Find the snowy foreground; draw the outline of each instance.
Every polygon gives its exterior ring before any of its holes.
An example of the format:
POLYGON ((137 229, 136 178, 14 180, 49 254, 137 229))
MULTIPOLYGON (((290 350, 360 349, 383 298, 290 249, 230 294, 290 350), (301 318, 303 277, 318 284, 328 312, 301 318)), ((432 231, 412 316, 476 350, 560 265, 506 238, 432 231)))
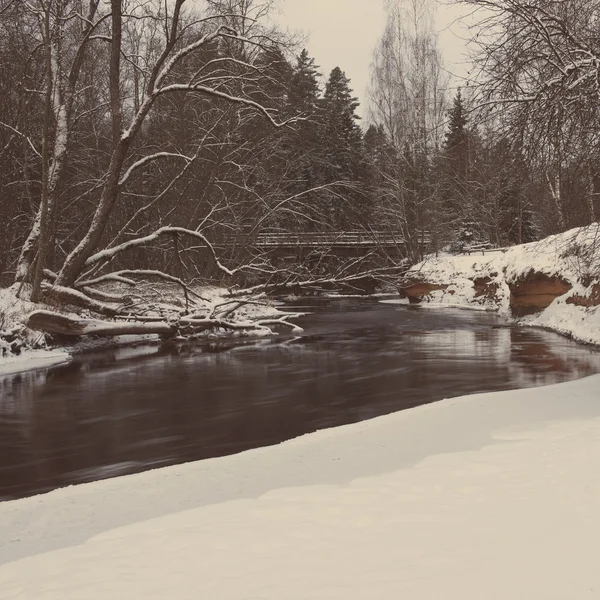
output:
POLYGON ((470 396, 445 401, 342 428, 323 431, 270 448, 58 490, 45 495, 0 504, 0 598, 13 600, 200 599, 432 599, 580 599, 600 596, 600 376, 550 387, 470 396))

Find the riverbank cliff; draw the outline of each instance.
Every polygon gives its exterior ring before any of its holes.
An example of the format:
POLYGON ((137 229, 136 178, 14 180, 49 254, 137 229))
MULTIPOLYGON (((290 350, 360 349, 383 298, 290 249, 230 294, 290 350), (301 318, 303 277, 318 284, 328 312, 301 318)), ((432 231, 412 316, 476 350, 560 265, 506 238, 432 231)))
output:
POLYGON ((442 306, 465 307, 483 310, 494 310, 521 324, 548 328, 583 342, 600 345, 600 223, 583 228, 578 228, 531 243, 483 254, 431 256, 409 270, 399 283, 399 294, 414 304, 429 306, 442 306))

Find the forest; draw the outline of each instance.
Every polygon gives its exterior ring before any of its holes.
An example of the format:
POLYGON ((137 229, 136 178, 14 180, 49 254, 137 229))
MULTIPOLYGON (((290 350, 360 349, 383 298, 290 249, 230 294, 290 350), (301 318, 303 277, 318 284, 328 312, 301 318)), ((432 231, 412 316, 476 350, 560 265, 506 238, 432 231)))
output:
POLYGON ((400 268, 420 260, 426 252, 459 252, 466 247, 502 247, 526 242, 596 221, 599 208, 598 96, 600 88, 599 2, 579 0, 463 0, 473 21, 472 74, 466 82, 452 81, 439 48, 433 0, 387 0, 387 24, 373 55, 371 81, 363 119, 357 116, 358 101, 342 64, 325 74, 295 36, 273 25, 274 0, 205 0, 201 3, 119 0, 0 0, 0 284, 14 287, 16 295, 59 308, 74 306, 102 316, 132 315, 130 298, 107 284, 133 286, 142 281, 162 281, 182 288, 188 317, 191 286, 209 283, 256 291, 308 282, 357 281, 366 276, 397 276, 400 268), (381 252, 362 260, 299 260, 280 264, 253 243, 264 232, 402 232, 403 264, 381 252))

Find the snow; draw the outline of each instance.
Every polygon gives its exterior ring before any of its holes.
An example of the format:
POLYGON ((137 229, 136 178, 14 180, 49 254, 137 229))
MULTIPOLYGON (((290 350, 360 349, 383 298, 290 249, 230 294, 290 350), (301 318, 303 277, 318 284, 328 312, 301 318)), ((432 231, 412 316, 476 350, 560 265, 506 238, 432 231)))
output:
POLYGON ((409 300, 404 298, 392 298, 394 299, 389 299, 379 300, 379 303, 384 304, 403 305, 407 305, 409 304, 409 300))
POLYGON ((56 364, 56 352, 50 356, 45 353, 46 346, 44 338, 40 333, 28 329, 22 324, 28 314, 37 306, 17 297, 18 284, 7 288, 0 288, 0 374, 19 372, 31 368, 37 368, 36 365, 45 366, 56 364), (17 349, 11 347, 5 338, 8 334, 16 334, 18 338, 17 349))
POLYGON ((0 358, 0 376, 8 375, 30 370, 47 368, 68 362, 70 361, 71 357, 67 351, 59 350, 52 351, 50 350, 27 350, 16 356, 0 358))
POLYGON ((519 324, 548 328, 586 343, 600 344, 600 307, 583 308, 571 305, 566 302, 569 297, 575 294, 586 296, 590 291, 600 272, 600 223, 584 228, 578 228, 531 243, 513 247, 490 253, 455 256, 443 255, 428 258, 410 270, 429 282, 449 284, 447 290, 434 290, 420 306, 432 308, 453 307, 499 311, 501 315, 510 318, 510 292, 507 282, 512 282, 524 277, 533 269, 538 273, 562 278, 574 287, 571 291, 555 300, 547 309, 535 315, 518 319, 519 324), (476 297, 472 279, 485 277, 498 284, 497 298, 476 297), (583 285, 586 280, 593 281, 590 285, 583 285))
POLYGON ((457 398, 345 427, 323 431, 269 448, 58 490, 45 495, 0 504, 0 598, 47 600, 126 598, 164 599, 340 599, 388 598, 435 599, 578 599, 599 597, 600 515, 600 476, 597 466, 600 461, 600 376, 553 386, 457 398))
POLYGON ((556 299, 548 308, 539 314, 520 319, 521 325, 546 328, 568 336, 585 343, 596 345, 600 344, 600 307, 588 308, 583 308, 567 304, 565 296, 556 299))

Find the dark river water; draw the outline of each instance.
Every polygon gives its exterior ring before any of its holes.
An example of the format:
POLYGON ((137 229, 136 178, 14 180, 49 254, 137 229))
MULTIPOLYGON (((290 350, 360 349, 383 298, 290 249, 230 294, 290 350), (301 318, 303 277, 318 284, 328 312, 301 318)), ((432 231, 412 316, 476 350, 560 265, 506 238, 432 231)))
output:
POLYGON ((600 372, 600 353, 546 331, 505 326, 495 314, 448 309, 440 310, 349 299, 298 303, 293 309, 314 311, 299 321, 306 333, 240 343, 220 342, 176 348, 141 347, 88 354, 65 366, 0 378, 0 499, 16 498, 60 487, 183 462, 224 455, 271 444, 323 428, 346 424, 450 397, 468 393, 556 383, 600 372))

